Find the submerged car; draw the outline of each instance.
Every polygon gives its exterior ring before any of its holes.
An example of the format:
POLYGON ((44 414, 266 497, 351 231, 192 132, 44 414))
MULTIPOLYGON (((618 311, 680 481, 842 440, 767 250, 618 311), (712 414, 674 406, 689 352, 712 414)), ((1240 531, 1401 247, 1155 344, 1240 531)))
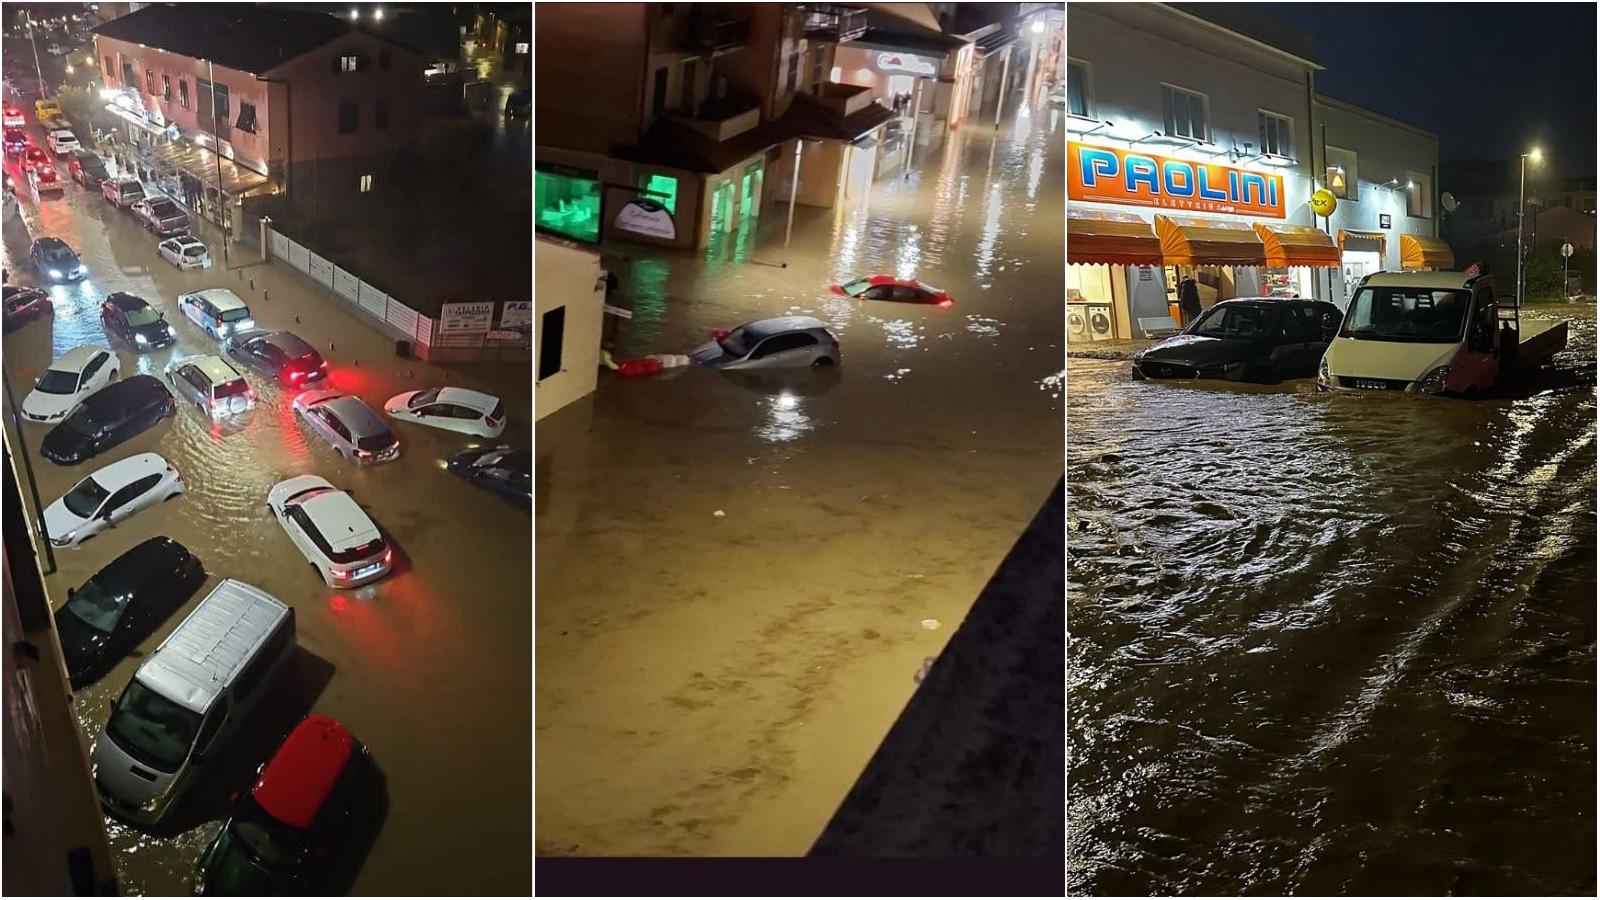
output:
POLYGON ((327 377, 327 364, 321 355, 308 343, 289 331, 270 332, 259 330, 239 332, 224 341, 223 348, 228 355, 255 370, 291 387, 300 387, 327 377))
POLYGON ((136 351, 143 352, 171 345, 175 342, 175 332, 171 325, 165 321, 164 314, 142 298, 126 292, 115 292, 108 295, 101 308, 102 320, 109 331, 123 340, 136 351))
POLYGON ((838 365, 840 358, 838 341, 822 322, 809 316, 785 316, 746 323, 726 333, 714 332, 713 339, 695 348, 689 355, 694 363, 712 368, 732 370, 838 365))
POLYGON ((1337 307, 1325 301, 1302 299, 1250 298, 1220 301, 1180 332, 1134 354, 1131 374, 1137 379, 1212 379, 1272 383, 1283 380, 1315 377, 1322 356, 1337 330, 1342 316, 1337 307))
POLYGON ((141 510, 184 493, 185 488, 180 473, 158 453, 143 453, 107 465, 82 480, 44 511, 43 520, 51 545, 62 548, 76 547, 141 510))
POLYGON ((28 171, 28 177, 30 185, 35 193, 42 194, 50 192, 64 192, 65 188, 58 171, 52 166, 42 165, 33 168, 28 171))
POLYGON ((68 166, 71 177, 87 188, 97 189, 109 175, 101 158, 93 152, 81 149, 74 152, 68 166))
POLYGON ((400 453, 400 442, 378 415, 359 398, 334 391, 312 390, 294 397, 292 407, 303 420, 347 460, 358 465, 373 465, 396 460, 400 453))
POLYGON ((68 351, 49 365, 38 380, 34 389, 24 399, 21 410, 23 418, 31 422, 46 423, 63 419, 85 399, 108 385, 118 377, 120 367, 116 357, 108 350, 91 346, 79 346, 68 351))
POLYGON ((45 436, 39 448, 42 456, 60 465, 76 465, 135 436, 176 412, 176 401, 157 378, 144 374, 136 374, 112 384, 90 396, 45 436))
POLYGON ((68 601, 53 615, 72 689, 78 690, 94 682, 156 630, 191 597, 206 578, 200 560, 179 542, 163 536, 147 539, 114 559, 78 588, 68 588, 68 601))
POLYGON ((947 291, 909 278, 902 278, 886 275, 874 275, 830 286, 830 291, 837 295, 857 299, 930 304, 945 308, 953 307, 954 303, 947 291))
POLYGON ((0 120, 5 128, 10 129, 14 128, 20 129, 26 126, 26 120, 21 110, 18 108, 7 105, 3 110, 3 119, 0 120))
POLYGON ((454 454, 446 464, 447 470, 467 481, 494 492, 520 505, 531 505, 531 453, 514 449, 508 444, 489 448, 470 448, 454 454))
POLYGON ((29 147, 29 139, 25 131, 20 127, 14 127, 7 125, 0 134, 0 142, 3 142, 4 154, 8 156, 19 156, 29 147))
POLYGON ((47 292, 37 288, 5 284, 3 297, 4 309, 3 329, 8 332, 29 322, 40 316, 53 313, 53 305, 47 292))
POLYGON ((87 268, 81 261, 77 254, 61 239, 53 237, 42 237, 34 241, 30 248, 30 258, 41 277, 55 283, 79 280, 87 274, 87 268))
POLYGON ((181 270, 211 268, 212 262, 208 249, 203 242, 189 234, 184 234, 161 241, 158 245, 158 251, 161 257, 181 270))
POLYGON ((165 238, 187 233, 191 227, 188 215, 182 207, 170 198, 158 195, 148 195, 132 205, 131 210, 135 218, 148 231, 165 238))
POLYGON ((506 420, 503 402, 497 397, 468 389, 453 387, 441 387, 403 393, 390 398, 385 404, 385 412, 392 417, 445 430, 491 439, 499 436, 505 428, 506 420))
POLYGON ((255 393, 241 373, 223 358, 213 355, 200 355, 173 359, 165 369, 165 375, 175 394, 179 395, 194 403, 199 410, 212 420, 245 413, 254 407, 255 393))
POLYGON ((317 475, 302 475, 278 483, 268 492, 267 505, 287 534, 330 588, 352 588, 381 578, 389 572, 393 554, 378 528, 349 494, 317 475))
POLYGON ((51 164, 51 157, 46 151, 35 145, 29 144, 22 152, 21 164, 24 172, 31 172, 34 168, 43 166, 48 168, 51 164))

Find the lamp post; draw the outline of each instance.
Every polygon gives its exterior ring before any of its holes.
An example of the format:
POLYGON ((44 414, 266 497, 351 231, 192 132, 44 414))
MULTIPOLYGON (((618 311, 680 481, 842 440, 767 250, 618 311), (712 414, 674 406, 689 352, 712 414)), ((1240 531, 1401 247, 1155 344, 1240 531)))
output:
POLYGON ((1536 147, 1529 152, 1520 155, 1519 164, 1520 171, 1519 188, 1517 261, 1516 296, 1516 302, 1519 307, 1523 304, 1523 244, 1522 240, 1523 222, 1525 215, 1525 177, 1527 160, 1531 158, 1536 165, 1542 160, 1541 150, 1536 147))

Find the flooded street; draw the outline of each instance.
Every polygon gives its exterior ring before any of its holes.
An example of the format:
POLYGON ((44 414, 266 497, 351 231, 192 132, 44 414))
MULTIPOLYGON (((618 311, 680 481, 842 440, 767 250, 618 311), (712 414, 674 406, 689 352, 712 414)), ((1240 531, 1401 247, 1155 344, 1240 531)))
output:
POLYGON ((1595 318, 1593 305, 1529 306, 1525 318, 1572 317, 1570 348, 1556 359, 1564 375, 1534 395, 1472 402, 1405 396, 1318 395, 1309 380, 1261 389, 1132 382, 1127 361, 1068 361, 1069 894, 1593 894, 1595 890, 1595 318))
MULTIPOLYGON (((91 741, 140 661, 225 577, 257 585, 295 608, 299 651, 263 704, 161 827, 144 831, 106 818, 121 891, 132 894, 187 894, 199 856, 225 816, 228 792, 246 789, 289 728, 308 712, 334 716, 368 746, 386 784, 387 811, 373 811, 369 851, 347 888, 354 894, 519 894, 530 883, 531 716, 528 708, 530 591, 528 514, 442 470, 442 460, 468 444, 468 437, 405 424, 391 425, 403 444, 400 460, 371 469, 351 466, 297 420, 287 391, 247 370, 257 403, 238 426, 215 427, 188 403, 175 416, 79 466, 62 467, 38 456, 47 425, 22 425, 41 500, 48 504, 93 470, 139 452, 158 451, 181 471, 188 493, 174 501, 140 512, 79 549, 56 551, 59 571, 45 579, 54 605, 122 552, 155 535, 168 535, 196 553, 209 575, 199 591, 129 658, 76 696, 75 715, 91 741), (398 560, 393 575, 354 591, 329 590, 267 511, 264 497, 275 482, 308 472, 321 475, 353 495, 390 539, 398 560)), ((125 378, 139 371, 158 376, 173 357, 216 352, 216 345, 176 311, 178 292, 226 286, 248 301, 261 328, 292 330, 315 345, 330 362, 330 387, 358 395, 375 409, 399 391, 446 383, 488 390, 505 398, 511 424, 500 440, 526 447, 531 413, 526 366, 444 368, 394 357, 393 341, 283 267, 255 265, 240 275, 225 268, 216 231, 196 226, 218 262, 212 269, 181 273, 157 256, 154 239, 92 192, 70 183, 63 199, 36 200, 23 190, 24 214, 43 232, 61 237, 80 253, 91 274, 83 283, 54 288, 55 313, 5 335, 4 372, 18 403, 50 360, 79 344, 114 347, 125 378), (106 292, 138 293, 162 310, 178 334, 177 346, 138 356, 104 330, 97 313, 106 292)), ((17 221, 5 223, 7 281, 37 284, 17 221)))
POLYGON ((597 394, 540 422, 536 476, 536 838, 541 855, 802 855, 806 852, 912 693, 923 661, 936 655, 1060 475, 1064 142, 1059 113, 1042 107, 995 130, 975 123, 921 157, 911 177, 885 177, 864 203, 832 210, 800 209, 784 269, 782 202, 763 210, 760 232, 725 235, 702 255, 654 255, 635 247, 618 270, 621 299, 635 310, 617 357, 684 351, 714 329, 795 311, 817 316, 840 337, 842 363, 837 370, 759 377, 697 369, 630 381, 603 377, 597 394), (828 284, 874 273, 913 276, 950 291, 954 308, 859 301, 829 295, 828 284))

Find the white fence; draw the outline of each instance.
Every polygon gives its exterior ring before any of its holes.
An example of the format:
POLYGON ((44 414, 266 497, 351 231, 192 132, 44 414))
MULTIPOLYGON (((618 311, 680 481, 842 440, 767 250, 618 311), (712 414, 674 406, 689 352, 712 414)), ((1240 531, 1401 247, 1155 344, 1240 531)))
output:
POLYGON ((298 271, 327 288, 335 295, 355 308, 380 321, 419 344, 429 346, 434 344, 434 322, 354 275, 275 230, 269 230, 271 258, 282 260, 298 271))

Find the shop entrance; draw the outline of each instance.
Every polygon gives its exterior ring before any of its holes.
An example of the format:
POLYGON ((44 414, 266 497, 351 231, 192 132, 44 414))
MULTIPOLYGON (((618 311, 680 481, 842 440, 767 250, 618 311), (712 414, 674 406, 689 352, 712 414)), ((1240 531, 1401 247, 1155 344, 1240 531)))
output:
POLYGON ((1352 296, 1361 279, 1382 269, 1382 257, 1377 251, 1347 250, 1341 255, 1341 266, 1345 289, 1345 296, 1348 298, 1352 296))

